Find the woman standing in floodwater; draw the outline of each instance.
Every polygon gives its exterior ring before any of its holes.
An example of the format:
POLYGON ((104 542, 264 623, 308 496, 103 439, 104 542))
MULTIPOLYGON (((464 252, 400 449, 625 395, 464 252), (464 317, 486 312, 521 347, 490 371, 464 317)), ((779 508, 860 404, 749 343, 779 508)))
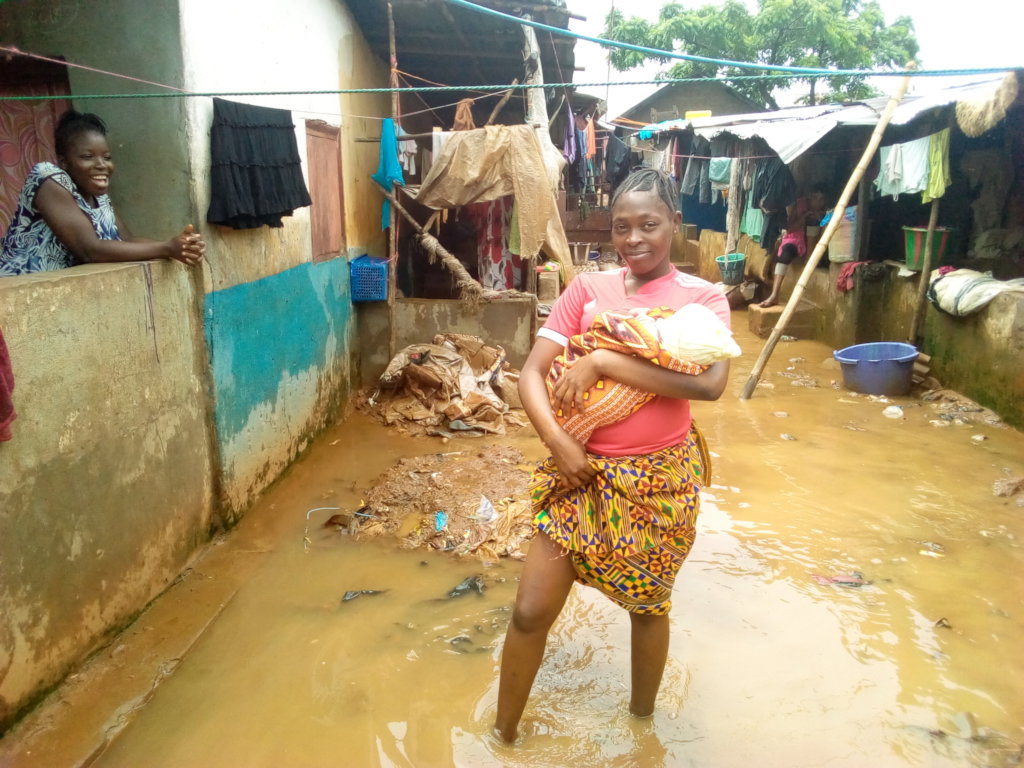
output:
POLYGON ((547 636, 575 580, 596 588, 629 612, 631 623, 631 714, 641 717, 652 715, 668 653, 671 592, 676 574, 694 542, 699 505, 698 492, 709 464, 702 438, 691 420, 689 400, 718 400, 727 383, 729 362, 717 362, 701 375, 680 374, 631 355, 599 349, 579 360, 562 378, 549 401, 544 377, 570 337, 586 330, 599 311, 704 304, 729 325, 728 299, 709 282, 678 272, 670 260, 672 239, 681 222, 669 177, 651 168, 632 173, 617 189, 611 200, 612 242, 627 267, 618 270, 580 274, 557 301, 522 370, 519 389, 524 408, 551 455, 535 472, 530 486, 537 533, 529 549, 503 651, 495 728, 502 739, 512 742, 544 653, 547 636), (583 408, 585 392, 606 377, 657 395, 627 419, 595 430, 584 447, 559 427, 553 412, 583 408))

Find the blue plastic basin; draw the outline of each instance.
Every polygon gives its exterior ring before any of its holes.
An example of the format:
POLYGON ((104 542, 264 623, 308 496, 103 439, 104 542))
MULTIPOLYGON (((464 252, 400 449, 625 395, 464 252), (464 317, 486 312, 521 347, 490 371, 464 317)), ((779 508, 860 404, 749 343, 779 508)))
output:
POLYGON ((904 395, 910 392, 912 385, 913 363, 918 354, 918 350, 910 344, 894 342, 877 342, 851 346, 834 352, 834 357, 841 365, 845 387, 849 389, 863 394, 886 395, 904 395))

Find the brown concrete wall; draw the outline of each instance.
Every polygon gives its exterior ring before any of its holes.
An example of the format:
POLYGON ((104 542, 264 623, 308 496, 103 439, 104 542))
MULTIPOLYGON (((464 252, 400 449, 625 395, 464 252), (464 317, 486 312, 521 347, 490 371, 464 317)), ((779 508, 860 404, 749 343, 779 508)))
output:
POLYGON ((0 728, 111 634, 129 621, 182 570, 196 546, 208 538, 212 517, 212 468, 203 377, 200 321, 186 271, 177 264, 155 263, 149 285, 142 265, 102 265, 0 280, 0 324, 12 355, 17 413, 12 439, 0 447, 0 728))

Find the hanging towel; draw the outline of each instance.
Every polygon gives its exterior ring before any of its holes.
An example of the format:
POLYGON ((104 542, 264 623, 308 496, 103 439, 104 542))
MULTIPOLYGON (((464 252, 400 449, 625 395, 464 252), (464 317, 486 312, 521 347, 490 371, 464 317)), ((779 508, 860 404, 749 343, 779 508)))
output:
POLYGON ((855 286, 854 274, 859 267, 870 262, 866 261, 852 261, 843 264, 837 276, 836 287, 839 292, 847 292, 853 289, 855 286))
POLYGON ((10 426, 16 417, 13 401, 14 380, 11 362, 2 331, 0 331, 0 442, 10 440, 12 436, 10 426))
POLYGON ((597 151, 596 140, 596 131, 593 119, 588 117, 585 131, 587 142, 587 158, 590 159, 595 156, 597 151))
POLYGON ((900 194, 908 194, 924 191, 929 185, 930 136, 879 149, 880 171, 875 184, 881 194, 898 198, 900 194))
MULTIPOLYGON (((382 125, 379 162, 378 168, 371 178, 383 189, 389 192, 393 189, 394 182, 404 187, 404 179, 398 156, 395 124, 392 119, 388 118, 382 121, 382 125)), ((390 199, 385 198, 382 207, 382 219, 381 230, 387 229, 390 225, 391 207, 390 199)))
POLYGON ((935 199, 943 197, 945 190, 952 183, 949 162, 949 147, 950 133, 948 127, 930 137, 928 158, 929 166, 929 179, 927 187, 922 196, 922 202, 928 203, 935 199))
POLYGON ((259 107, 215 98, 211 138, 211 199, 207 217, 208 222, 238 229, 253 229, 261 226, 282 227, 282 217, 292 215, 294 209, 312 205, 303 177, 292 116, 288 110, 259 107))
POLYGON ((459 101, 456 107, 456 111, 452 128, 453 131, 473 130, 477 128, 472 114, 473 99, 467 98, 459 101))

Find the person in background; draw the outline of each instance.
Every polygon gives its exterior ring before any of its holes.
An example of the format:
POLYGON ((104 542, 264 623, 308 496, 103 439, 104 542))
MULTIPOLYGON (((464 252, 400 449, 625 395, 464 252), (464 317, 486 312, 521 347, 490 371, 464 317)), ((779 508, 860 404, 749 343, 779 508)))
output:
POLYGON ((166 241, 157 241, 132 236, 109 202, 108 189, 115 167, 106 138, 107 128, 97 115, 68 110, 59 119, 55 132, 56 163, 42 162, 33 167, 24 184, 9 228, 0 246, 0 277, 61 269, 89 262, 123 262, 172 258, 189 266, 199 265, 206 250, 202 236, 189 225, 178 235, 166 241))
POLYGON ((706 449, 690 415, 690 400, 717 400, 726 388, 729 361, 717 362, 698 375, 673 371, 636 356, 599 348, 577 360, 559 379, 550 400, 544 378, 570 338, 585 331, 599 312, 661 307, 677 310, 692 303, 705 305, 728 326, 731 316, 726 296, 707 281, 679 272, 670 261, 672 240, 681 223, 670 178, 656 169, 644 168, 631 173, 616 189, 611 201, 612 241, 626 266, 617 270, 580 273, 559 297, 522 370, 518 387, 525 411, 551 454, 535 471, 530 485, 536 535, 530 544, 502 654, 495 731, 508 743, 516 739, 520 720, 545 650, 548 631, 559 614, 575 580, 596 588, 630 614, 632 687, 629 709, 635 717, 652 715, 669 648, 669 613, 673 580, 695 539, 699 491, 709 471, 706 449), (560 426, 554 413, 583 410, 587 390, 607 378, 656 395, 622 421, 595 429, 583 445, 560 426))
POLYGON ((782 234, 774 265, 772 287, 769 296, 760 303, 760 307, 771 307, 778 303, 781 288, 790 264, 798 258, 805 256, 807 251, 806 228, 808 224, 817 225, 825 215, 825 192, 821 187, 815 187, 810 196, 799 198, 793 205, 787 206, 787 224, 782 234))

